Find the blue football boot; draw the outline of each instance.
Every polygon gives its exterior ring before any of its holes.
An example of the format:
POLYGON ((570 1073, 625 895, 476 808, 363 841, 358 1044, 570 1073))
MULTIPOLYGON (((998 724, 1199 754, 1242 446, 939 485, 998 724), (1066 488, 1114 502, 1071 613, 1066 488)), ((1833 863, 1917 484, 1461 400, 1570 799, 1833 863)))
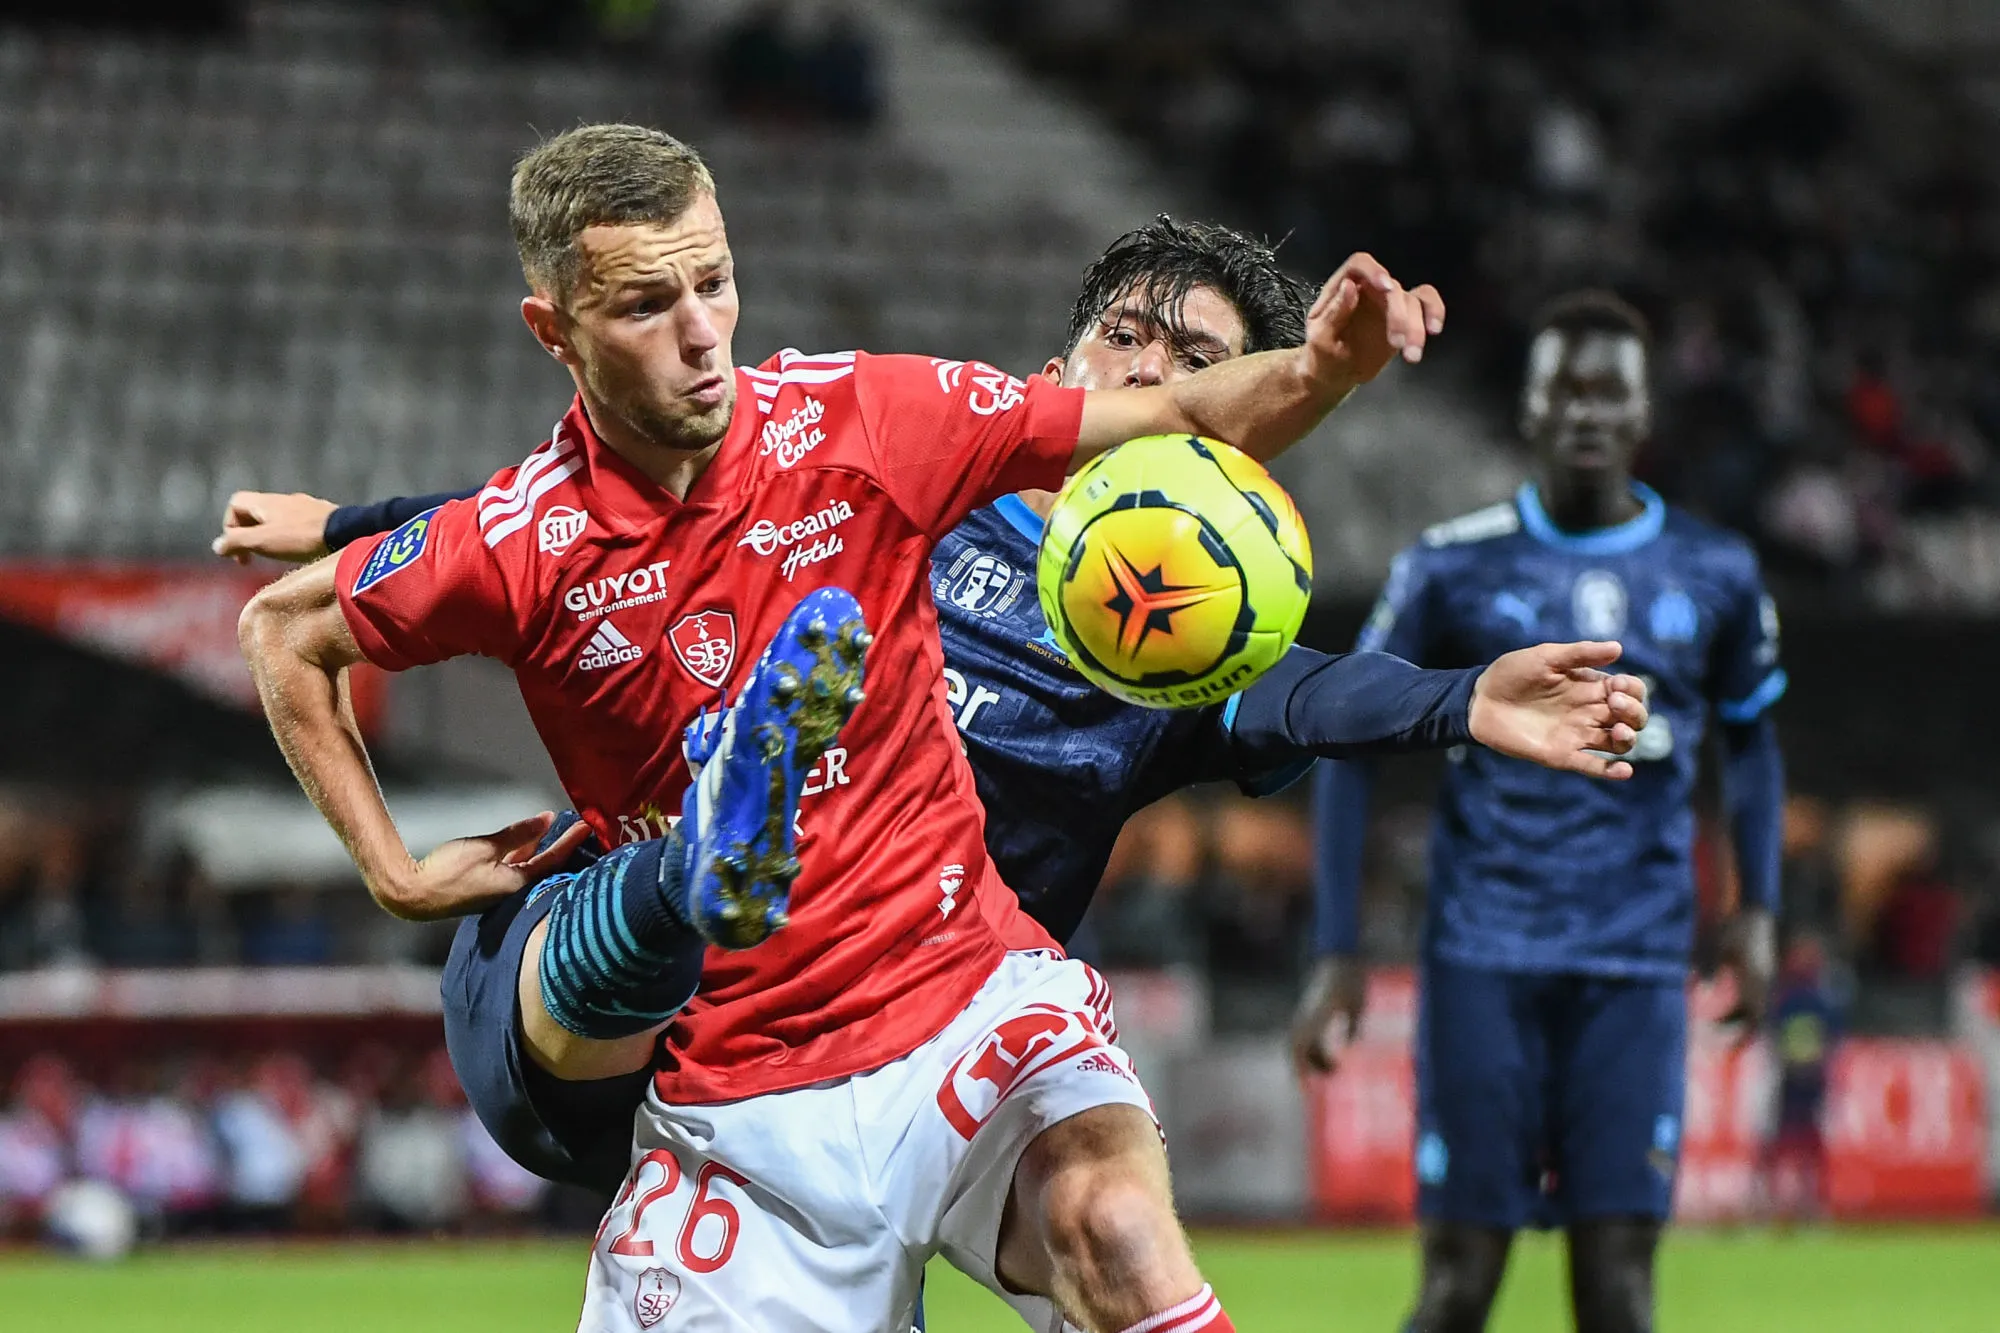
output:
POLYGON ((704 715, 685 729, 689 764, 700 766, 679 827, 687 849, 685 883, 687 920, 710 943, 732 951, 754 947, 786 923, 790 889, 801 868, 794 852, 796 814, 804 779, 863 700, 863 662, 872 641, 857 600, 844 589, 828 587, 807 594, 784 620, 719 722, 704 715))

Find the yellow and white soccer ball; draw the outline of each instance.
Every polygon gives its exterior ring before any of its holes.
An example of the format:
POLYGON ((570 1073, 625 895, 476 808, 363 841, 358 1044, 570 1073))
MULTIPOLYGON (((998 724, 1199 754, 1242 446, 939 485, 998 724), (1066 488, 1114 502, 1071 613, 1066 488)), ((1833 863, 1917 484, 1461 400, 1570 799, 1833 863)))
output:
POLYGON ((1043 612, 1059 645, 1082 675, 1122 700, 1158 709, 1213 704, 1245 688, 1278 661, 1295 640, 1311 597, 1311 554, 1302 521, 1291 498, 1256 461, 1227 444, 1192 435, 1137 438, 1098 457, 1069 479, 1049 516, 1038 554, 1038 589, 1043 612))

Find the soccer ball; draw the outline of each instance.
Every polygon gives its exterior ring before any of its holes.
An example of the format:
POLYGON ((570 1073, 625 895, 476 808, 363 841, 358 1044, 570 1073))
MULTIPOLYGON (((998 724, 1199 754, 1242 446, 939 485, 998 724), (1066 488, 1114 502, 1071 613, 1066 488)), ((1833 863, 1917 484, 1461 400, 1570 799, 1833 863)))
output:
POLYGON ((76 1180, 54 1190, 45 1203, 42 1221, 46 1235, 56 1244, 90 1260, 102 1262, 122 1258, 133 1248, 139 1229, 134 1208, 116 1188, 96 1180, 76 1180))
POLYGON ((1227 444, 1193 435, 1141 437, 1107 452, 1078 471, 1063 489, 1049 517, 1038 553, 1038 593, 1052 634, 1077 670, 1098 686, 1126 702, 1159 708, 1203 706, 1240 692, 1278 661, 1296 638, 1311 596, 1311 555, 1302 521, 1292 500, 1257 462, 1227 444))

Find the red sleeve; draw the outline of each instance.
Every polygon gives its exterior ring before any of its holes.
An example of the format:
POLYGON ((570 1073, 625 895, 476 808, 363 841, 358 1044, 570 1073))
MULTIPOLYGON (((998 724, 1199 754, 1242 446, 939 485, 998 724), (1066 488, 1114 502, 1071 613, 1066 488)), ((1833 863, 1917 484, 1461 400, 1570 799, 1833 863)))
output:
POLYGON ((1084 390, 1063 388, 1038 376, 1026 382, 982 363, 896 355, 856 358, 856 393, 878 482, 912 522, 933 538, 943 535, 973 509, 1007 493, 1028 488, 1057 489, 1066 475, 1080 432, 1084 390))
POLYGON ((452 501, 416 517, 389 533, 354 542, 341 551, 336 568, 336 586, 342 610, 364 656, 373 664, 394 671, 474 653, 512 663, 521 637, 520 623, 497 557, 483 542, 473 501, 452 501))

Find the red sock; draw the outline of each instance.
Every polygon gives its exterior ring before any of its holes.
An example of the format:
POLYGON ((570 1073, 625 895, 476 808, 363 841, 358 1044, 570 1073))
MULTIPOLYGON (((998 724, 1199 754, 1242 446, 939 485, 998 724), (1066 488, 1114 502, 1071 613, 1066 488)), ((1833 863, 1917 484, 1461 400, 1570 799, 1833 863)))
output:
POLYGON ((1204 1285, 1198 1293, 1184 1301, 1143 1319, 1126 1329, 1123 1333, 1235 1333, 1235 1327, 1221 1306, 1210 1286, 1204 1285))

